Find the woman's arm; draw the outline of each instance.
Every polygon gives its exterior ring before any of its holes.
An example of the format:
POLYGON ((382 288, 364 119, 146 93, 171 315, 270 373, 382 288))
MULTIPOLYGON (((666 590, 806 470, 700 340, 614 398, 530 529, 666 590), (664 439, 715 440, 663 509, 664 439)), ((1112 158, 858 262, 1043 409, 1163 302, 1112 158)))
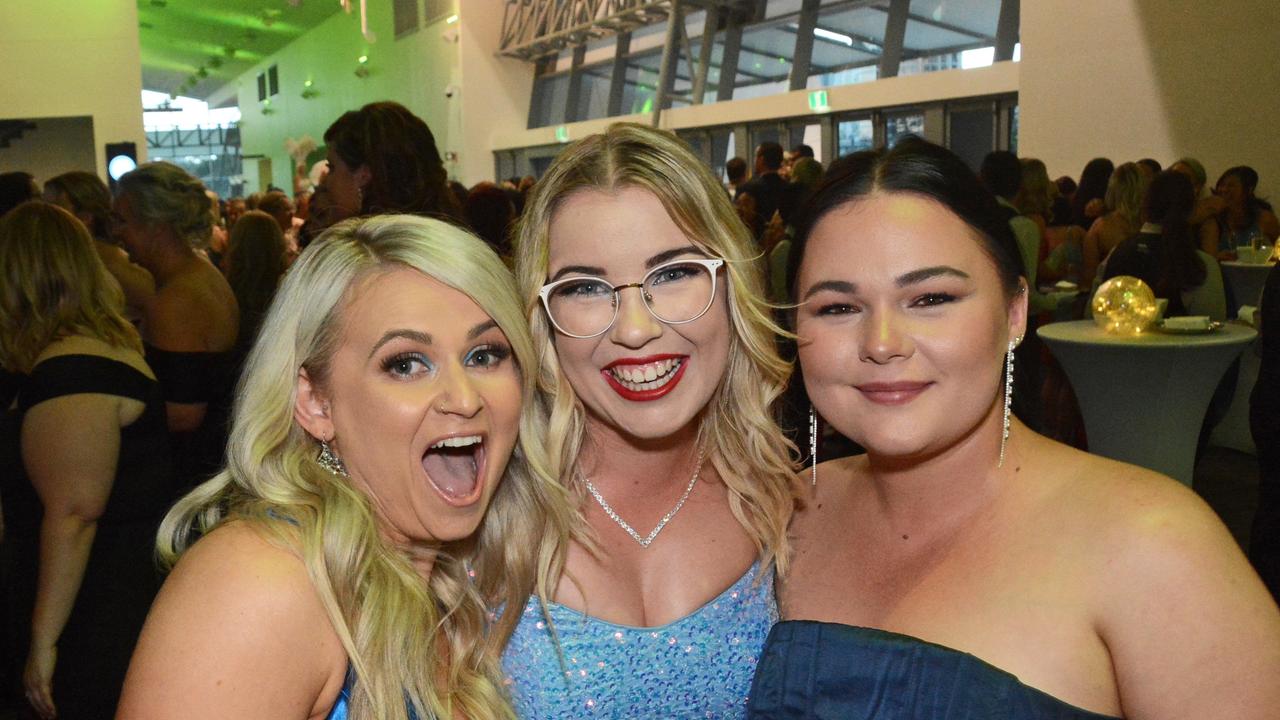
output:
POLYGON ((29 653, 24 674, 24 684, 35 708, 43 717, 52 717, 55 712, 52 696, 52 683, 58 640, 66 624, 83 579, 99 518, 106 504, 114 480, 119 447, 121 398, 96 394, 79 394, 55 398, 35 405, 24 415, 21 433, 23 463, 44 508, 40 537, 38 576, 29 653))
POLYGON ((167 579, 150 612, 130 665, 117 715, 118 720, 186 718, 233 719, 324 718, 336 700, 347 669, 347 657, 299 558, 267 542, 244 523, 232 523, 211 533, 190 549, 167 579))
POLYGON ((1083 239, 1082 244, 1083 265, 1081 275, 1083 283, 1091 283, 1097 272, 1098 267, 1101 262, 1101 243, 1100 239, 1104 223, 1104 219, 1099 219, 1093 222, 1083 239))
POLYGON ((1280 703, 1280 611, 1217 516, 1192 492, 1161 478, 1157 490, 1135 504, 1121 531, 1106 540, 1110 550, 1102 586, 1099 629, 1111 653, 1125 717, 1132 720, 1155 719, 1231 718, 1237 720, 1273 718, 1280 703))
POLYGON ((1211 217, 1199 226, 1199 241, 1201 250, 1214 257, 1218 256, 1219 236, 1219 228, 1216 219, 1211 217))

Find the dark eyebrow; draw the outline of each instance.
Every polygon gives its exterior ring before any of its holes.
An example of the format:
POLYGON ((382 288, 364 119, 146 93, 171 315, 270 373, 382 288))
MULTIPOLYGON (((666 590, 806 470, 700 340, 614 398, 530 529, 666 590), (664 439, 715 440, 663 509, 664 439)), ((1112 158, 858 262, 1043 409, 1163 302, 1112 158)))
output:
POLYGON ((856 284, 847 281, 831 280, 827 280, 812 285, 806 292, 802 299, 807 300, 812 296, 820 292, 827 291, 850 294, 856 292, 856 284))
POLYGON ((468 332, 467 339, 472 341, 489 330, 498 327, 498 323, 491 319, 480 323, 475 326, 468 332))
POLYGON ((944 265, 923 268, 906 273, 896 278, 895 283, 897 287, 901 288, 941 276, 948 276, 966 279, 970 277, 967 273, 953 267, 944 265))
POLYGON ((645 263, 646 270, 651 269, 668 261, 685 254, 696 254, 707 258, 707 253, 701 249, 693 245, 689 245, 683 247, 670 249, 659 253, 649 258, 645 263))
POLYGON ((576 273, 595 276, 603 276, 606 272, 604 268, 595 266, 571 265, 562 268, 552 275, 549 282, 553 282, 565 275, 569 273, 576 273))
POLYGON ((431 335, 418 331, 406 329, 392 329, 383 334, 370 351, 369 356, 372 357, 378 350, 381 347, 392 340, 398 338, 405 338, 422 344, 429 345, 433 342, 431 335))

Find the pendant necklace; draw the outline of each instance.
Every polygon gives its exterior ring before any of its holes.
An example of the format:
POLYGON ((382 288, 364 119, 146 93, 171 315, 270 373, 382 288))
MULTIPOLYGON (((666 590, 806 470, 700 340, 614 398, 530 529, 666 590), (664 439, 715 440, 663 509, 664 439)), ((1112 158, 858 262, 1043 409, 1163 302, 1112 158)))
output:
POLYGON ((629 524, 616 513, 589 479, 584 476, 582 478, 589 492, 610 519, 618 525, 642 547, 646 548, 650 545, 665 526, 681 509, 690 495, 698 479, 704 456, 703 452, 700 448, 691 480, 683 494, 673 508, 667 512, 648 535, 643 537, 629 524))

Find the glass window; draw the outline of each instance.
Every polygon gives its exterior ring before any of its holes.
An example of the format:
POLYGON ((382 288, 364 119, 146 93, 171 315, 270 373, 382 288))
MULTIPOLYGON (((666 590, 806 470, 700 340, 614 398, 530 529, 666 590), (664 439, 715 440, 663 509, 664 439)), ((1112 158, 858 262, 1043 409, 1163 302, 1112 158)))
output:
POLYGON ((899 139, 908 135, 924 136, 924 114, 919 112, 888 115, 885 119, 885 142, 887 147, 893 147, 899 139))
POLYGON ((995 148, 995 111, 993 102, 978 106, 971 106, 948 110, 948 124, 949 130, 948 147, 965 161, 976 172, 981 165, 983 158, 995 148))
POLYGON ((874 148, 874 127, 871 118, 861 118, 863 119, 842 120, 837 125, 837 156, 842 157, 857 152, 874 148))

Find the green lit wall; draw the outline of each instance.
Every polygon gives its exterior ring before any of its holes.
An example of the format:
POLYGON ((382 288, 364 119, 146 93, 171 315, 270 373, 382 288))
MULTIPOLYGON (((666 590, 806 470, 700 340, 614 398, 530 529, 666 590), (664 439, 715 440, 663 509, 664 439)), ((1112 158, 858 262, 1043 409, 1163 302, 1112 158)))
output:
MULTIPOLYGON (((391 3, 369 3, 369 25, 377 40, 370 44, 361 35, 358 13, 338 14, 263 61, 235 81, 241 115, 242 151, 246 156, 261 154, 271 158, 272 183, 285 189, 292 188, 292 163, 284 147, 285 140, 309 135, 322 145, 324 131, 341 113, 372 101, 393 100, 401 103, 427 122, 443 155, 460 141, 458 100, 445 99, 445 88, 457 81, 459 69, 459 45, 441 38, 447 27, 443 19, 396 41, 393 32, 391 3), (271 98, 268 113, 258 100, 257 75, 274 63, 278 68, 279 94, 271 98), (357 77, 358 57, 367 54, 368 77, 357 77), (316 95, 308 99, 302 97, 307 79, 316 95)), ((256 161, 245 159, 246 192, 258 190, 256 161)))

